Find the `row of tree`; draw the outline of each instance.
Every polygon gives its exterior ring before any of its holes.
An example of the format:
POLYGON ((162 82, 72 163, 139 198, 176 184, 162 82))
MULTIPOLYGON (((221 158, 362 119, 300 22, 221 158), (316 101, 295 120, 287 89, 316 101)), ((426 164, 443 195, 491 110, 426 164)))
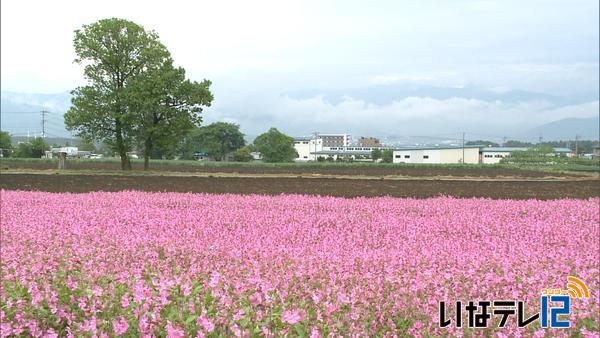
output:
MULTIPOLYGON (((193 129, 184 134, 184 138, 179 142, 160 143, 153 147, 151 152, 143 155, 154 158, 179 158, 193 160, 198 152, 205 154, 213 160, 218 161, 231 160, 239 162, 251 161, 253 152, 260 153, 262 161, 269 162, 291 162, 298 156, 295 150, 293 138, 280 132, 277 128, 272 128, 257 137, 253 143, 247 145, 241 132, 237 124, 221 122, 217 122, 209 125, 193 129)), ((42 138, 36 138, 28 142, 20 142, 14 148, 9 132, 0 131, 0 150, 4 157, 40 158, 52 147, 42 138)), ((81 139, 77 146, 84 146, 79 150, 95 150, 95 146, 81 139)), ((145 144, 140 144, 143 151, 145 144)), ((146 158, 144 163, 148 163, 146 158)))
POLYGON ((50 150, 50 146, 45 142, 43 138, 38 137, 29 142, 23 142, 13 146, 10 134, 5 131, 0 131, 0 151, 1 157, 35 158, 39 158, 43 156, 47 150, 50 150))
POLYGON ((266 162, 291 162, 298 156, 294 146, 294 140, 291 136, 286 135, 275 128, 271 128, 266 132, 260 135, 249 145, 245 144, 244 136, 240 131, 238 125, 230 123, 221 122, 217 122, 207 126, 198 128, 194 130, 184 139, 180 153, 184 159, 192 159, 196 152, 206 153, 212 159, 218 161, 223 161, 229 159, 240 162, 244 162, 252 160, 252 152, 260 153, 261 159, 266 162))
MULTIPOLYGON (((502 144, 505 147, 515 147, 532 148, 542 146, 557 148, 559 147, 572 149, 574 152, 576 149, 578 154, 592 153, 595 146, 596 148, 599 144, 598 140, 571 140, 549 141, 534 143, 516 140, 508 140, 502 144)), ((480 145, 496 147, 501 146, 498 143, 486 140, 476 140, 472 141, 467 141, 464 145, 480 145)))

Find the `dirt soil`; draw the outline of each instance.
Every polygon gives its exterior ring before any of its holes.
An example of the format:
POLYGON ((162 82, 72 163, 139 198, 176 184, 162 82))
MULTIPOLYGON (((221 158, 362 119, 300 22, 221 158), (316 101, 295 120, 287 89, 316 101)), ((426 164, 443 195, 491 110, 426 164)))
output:
MULTIPOLYGON (((324 166, 315 168, 306 166, 274 167, 257 166, 253 167, 217 166, 208 166, 184 164, 162 164, 152 163, 150 170, 156 172, 214 173, 264 174, 286 174, 299 175, 303 174, 342 175, 385 176, 391 175, 398 176, 415 176, 419 177, 432 176, 477 177, 513 177, 528 178, 557 177, 577 177, 578 175, 530 170, 503 168, 464 168, 400 167, 395 168, 371 166, 364 167, 324 166)), ((83 162, 71 161, 67 164, 69 170, 119 171, 120 167, 120 162, 83 162)), ((42 170, 57 169, 57 163, 49 163, 25 161, 8 161, 1 164, 5 169, 27 169, 42 170)), ((133 166, 133 170, 143 170, 143 164, 135 162, 133 166)))
POLYGON ((14 190, 36 190, 54 192, 118 191, 125 190, 185 192, 206 193, 268 194, 273 195, 284 193, 337 196, 345 197, 368 196, 379 196, 414 197, 421 198, 442 195, 461 197, 481 197, 515 199, 544 199, 600 197, 600 180, 574 181, 514 181, 410 180, 319 178, 274 178, 210 177, 150 176, 143 176, 40 174, 18 174, 2 173, 0 177, 0 188, 14 190))

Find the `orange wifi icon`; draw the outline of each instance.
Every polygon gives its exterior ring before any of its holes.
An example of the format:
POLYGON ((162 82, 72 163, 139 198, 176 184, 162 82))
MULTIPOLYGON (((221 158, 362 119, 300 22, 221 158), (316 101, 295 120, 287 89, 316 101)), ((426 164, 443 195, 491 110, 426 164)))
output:
POLYGON ((574 298, 589 298, 590 296, 589 290, 585 283, 583 281, 576 277, 572 276, 568 276, 567 281, 567 290, 570 296, 574 298))

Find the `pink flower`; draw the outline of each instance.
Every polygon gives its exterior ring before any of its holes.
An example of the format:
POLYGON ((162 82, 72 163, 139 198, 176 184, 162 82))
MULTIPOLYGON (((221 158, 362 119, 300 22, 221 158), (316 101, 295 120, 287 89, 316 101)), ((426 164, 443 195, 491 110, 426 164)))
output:
POLYGON ((298 310, 287 310, 282 313, 281 317, 282 321, 290 324, 294 324, 299 322, 303 320, 304 316, 302 312, 298 310))
POLYGON ((103 289, 99 286, 94 286, 96 287, 92 288, 92 291, 95 296, 98 297, 102 296, 103 292, 103 289))
POLYGON ((80 330, 87 332, 89 332, 95 334, 97 329, 97 322, 96 317, 92 317, 89 319, 84 321, 84 323, 80 324, 80 330))
POLYGON ((181 329, 177 327, 172 325, 170 321, 167 321, 166 329, 167 335, 168 338, 181 338, 185 337, 185 332, 181 329))
POLYGON ((1 190, 2 280, 29 290, 29 297, 0 295, 6 306, 0 309, 0 335, 56 335, 49 327, 64 327, 60 336, 126 336, 135 330, 140 337, 151 337, 153 333, 169 337, 216 335, 221 329, 229 334, 245 336, 255 334, 270 336, 296 335, 295 325, 306 326, 306 335, 315 338, 328 326, 331 337, 346 333, 358 336, 460 336, 472 332, 458 327, 439 328, 438 301, 447 300, 446 318, 455 318, 454 301, 522 299, 526 301, 526 314, 538 309, 541 288, 565 288, 566 275, 574 273, 586 282, 593 296, 587 299, 572 300, 571 329, 536 331, 516 329, 514 319, 504 328, 492 328, 475 336, 598 336, 597 331, 584 329, 585 322, 595 319, 600 298, 597 263, 600 259, 597 240, 599 235, 600 197, 587 199, 529 200, 436 197, 426 199, 394 198, 339 198, 282 194, 277 196, 224 194, 225 195, 133 192, 69 194, 1 190), (46 304, 55 319, 50 322, 37 319, 31 309, 33 304, 46 304), (392 319, 401 316, 413 324, 407 329, 392 319), (174 307, 178 319, 168 323, 165 314, 174 307), (187 332, 189 320, 196 321, 196 332, 187 332), (189 318, 188 313, 200 315, 188 320, 185 328, 180 320, 189 318), (241 325, 254 320, 253 329, 241 325), (558 240, 555 234, 567 233, 558 240))
POLYGON ((128 328, 128 324, 126 320, 122 317, 118 320, 116 320, 112 322, 114 333, 117 335, 124 335, 128 328))
POLYGON ((10 336, 12 332, 12 328, 10 324, 5 322, 1 323, 0 324, 0 337, 8 337, 10 336))
POLYGON ((339 293, 338 294, 338 298, 341 303, 349 303, 350 301, 350 300, 346 294, 342 292, 341 292, 339 293))
POLYGON ((213 331, 215 329, 215 325, 213 321, 211 319, 207 318, 205 314, 203 313, 198 319, 197 323, 200 326, 209 333, 213 331))
POLYGON ((57 338, 58 336, 58 334, 51 328, 44 333, 44 337, 47 338, 57 338))
POLYGON ((220 279, 220 275, 218 272, 214 271, 211 275, 211 278, 208 284, 211 288, 215 288, 218 284, 220 279))
POLYGON ((122 308, 128 308, 130 304, 129 297, 125 296, 123 296, 121 300, 121 304, 122 308))

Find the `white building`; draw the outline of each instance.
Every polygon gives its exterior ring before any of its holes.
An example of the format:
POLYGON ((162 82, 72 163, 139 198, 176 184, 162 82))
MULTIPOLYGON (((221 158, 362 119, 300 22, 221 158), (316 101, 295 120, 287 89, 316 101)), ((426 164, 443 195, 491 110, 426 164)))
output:
MULTIPOLYGON (((526 151, 530 148, 522 147, 483 147, 480 149, 481 157, 481 163, 486 164, 495 164, 500 162, 504 158, 511 157, 514 152, 521 151, 526 151)), ((573 151, 568 148, 554 148, 554 154, 551 156, 571 156, 573 151)))
POLYGON ((322 150, 315 152, 313 155, 327 159, 337 160, 339 158, 356 160, 371 161, 371 154, 373 149, 382 149, 379 147, 365 147, 356 145, 354 146, 328 147, 324 146, 323 145, 322 150))
POLYGON ((525 151, 529 148, 515 147, 485 147, 481 149, 481 163, 486 164, 495 164, 500 162, 503 158, 510 157, 512 152, 517 151, 525 151))
POLYGON ((294 147, 299 156, 294 160, 298 162, 309 161, 316 161, 319 157, 336 160, 340 158, 360 160, 370 160, 371 151, 380 147, 370 147, 343 145, 349 143, 350 134, 318 134, 317 138, 302 137, 294 139, 294 147), (331 143, 342 144, 332 146, 331 143), (336 137, 334 138, 327 139, 327 137, 336 137), (329 145, 325 144, 327 141, 329 145))
POLYGON ((345 134, 317 134, 317 138, 322 140, 323 146, 326 147, 338 147, 349 146, 351 143, 351 135, 347 133, 343 133, 345 134))
POLYGON ((316 139, 312 138, 295 138, 294 143, 294 147, 299 156, 294 160, 299 162, 306 161, 315 161, 317 156, 313 153, 323 150, 323 140, 319 138, 316 139))
POLYGON ((50 148, 52 149, 48 151, 45 151, 44 155, 41 157, 46 158, 53 158, 53 154, 66 153, 66 156, 71 157, 77 157, 79 152, 77 147, 58 147, 54 148, 50 148))
POLYGON ((480 146, 466 146, 464 147, 448 146, 446 147, 426 147, 404 148, 398 148, 393 151, 393 163, 424 163, 437 164, 464 163, 475 164, 479 163, 479 154, 480 146))

